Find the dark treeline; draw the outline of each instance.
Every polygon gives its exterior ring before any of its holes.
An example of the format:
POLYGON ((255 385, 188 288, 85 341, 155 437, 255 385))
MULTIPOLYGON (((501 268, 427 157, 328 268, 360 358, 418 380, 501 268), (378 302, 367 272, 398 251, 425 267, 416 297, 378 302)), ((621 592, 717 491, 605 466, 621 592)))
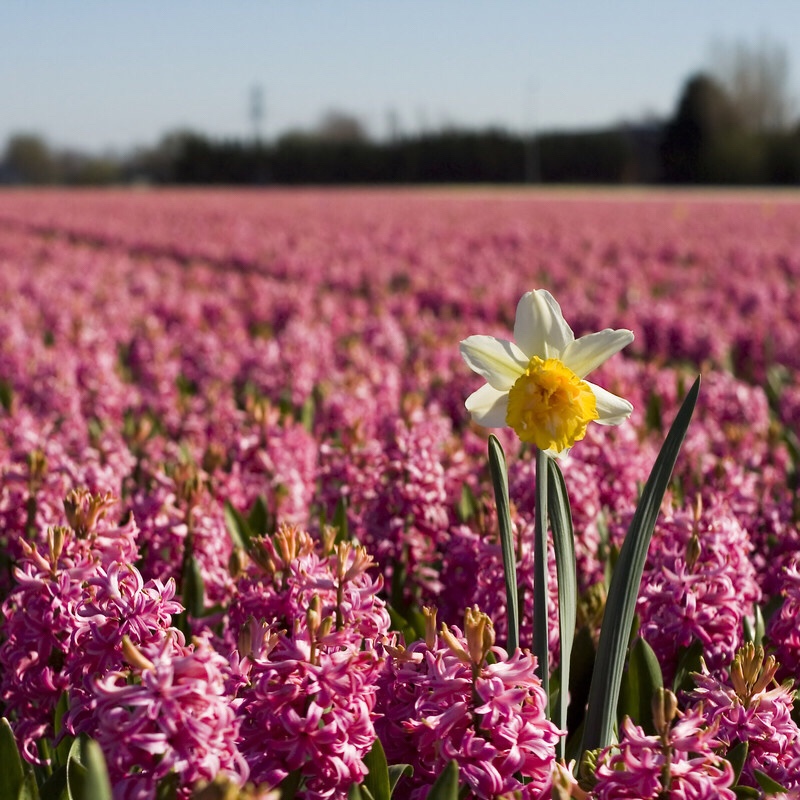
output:
POLYGON ((0 183, 99 185, 115 183, 260 185, 466 183, 738 184, 789 185, 800 183, 800 125, 756 126, 716 79, 700 73, 686 81, 673 115, 668 120, 589 131, 565 131, 526 136, 495 129, 480 131, 448 129, 380 142, 369 139, 356 119, 343 114, 332 114, 317 130, 288 133, 271 142, 215 140, 197 132, 172 133, 153 146, 123 158, 97 158, 74 153, 52 152, 38 136, 21 135, 10 138, 0 168, 0 183))

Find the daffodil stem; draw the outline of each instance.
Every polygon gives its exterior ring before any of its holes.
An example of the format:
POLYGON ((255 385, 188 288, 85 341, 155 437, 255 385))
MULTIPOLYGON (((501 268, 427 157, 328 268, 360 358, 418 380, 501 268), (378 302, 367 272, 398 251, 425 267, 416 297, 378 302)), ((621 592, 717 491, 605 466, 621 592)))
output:
POLYGON ((548 518, 547 502, 548 494, 548 457, 542 450, 536 449, 536 480, 534 526, 534 587, 533 610, 533 652, 538 662, 538 669, 547 702, 547 713, 549 719, 549 647, 548 624, 548 557, 547 540, 548 518))

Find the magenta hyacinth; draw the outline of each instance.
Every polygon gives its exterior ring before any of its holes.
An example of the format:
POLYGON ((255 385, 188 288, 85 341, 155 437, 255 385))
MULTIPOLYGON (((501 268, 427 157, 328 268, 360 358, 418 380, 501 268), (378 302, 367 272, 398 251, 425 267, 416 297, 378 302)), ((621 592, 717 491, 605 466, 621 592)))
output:
POLYGON ((715 731, 696 710, 679 715, 677 721, 668 728, 668 721, 661 735, 648 735, 627 717, 622 724, 622 734, 619 744, 608 748, 600 757, 595 776, 597 781, 589 797, 599 800, 735 800, 736 796, 731 787, 734 781, 733 767, 718 754, 719 742, 715 737, 715 731))
POLYGON ((412 798, 421 800, 450 760, 458 762, 461 781, 471 798, 487 800, 513 794, 526 799, 541 798, 549 791, 559 729, 545 718, 545 695, 536 672, 536 659, 529 652, 518 650, 512 655, 494 644, 494 632, 487 616, 471 608, 466 614, 466 636, 456 627, 443 626, 439 634, 435 634, 435 614, 429 611, 427 640, 414 642, 407 648, 391 648, 392 659, 382 683, 377 727, 390 760, 410 763, 414 768, 412 798), (490 651, 495 656, 493 664, 484 660, 490 651))

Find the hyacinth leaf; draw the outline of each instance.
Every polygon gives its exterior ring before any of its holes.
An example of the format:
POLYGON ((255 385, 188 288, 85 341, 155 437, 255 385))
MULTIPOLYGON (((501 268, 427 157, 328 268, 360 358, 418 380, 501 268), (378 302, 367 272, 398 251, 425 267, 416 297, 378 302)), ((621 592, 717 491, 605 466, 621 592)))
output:
POLYGON ((244 516, 227 500, 224 502, 224 515, 226 526, 234 547, 249 552, 253 535, 248 523, 244 516))
POLYGON ((68 710, 69 705, 67 692, 62 692, 55 709, 54 726, 55 738, 58 742, 55 749, 54 754, 56 763, 65 766, 73 739, 73 737, 67 735, 63 735, 59 742, 58 738, 63 732, 63 720, 68 710))
POLYGON ((488 453, 490 469, 494 490, 503 561, 506 593, 508 628, 507 651, 512 654, 519 647, 519 608, 514 541, 511 519, 506 459, 500 442, 494 435, 490 435, 488 442, 488 453))
POLYGON ((732 788, 736 798, 742 798, 742 800, 757 800, 762 797, 762 793, 758 791, 758 790, 748 786, 737 786, 732 788))
POLYGON ((98 744, 87 737, 82 736, 74 740, 67 763, 66 775, 67 793, 68 800, 112 800, 112 791, 104 757, 98 744))
POLYGON ((41 798, 33 771, 27 770, 24 776, 23 781, 17 796, 17 800, 41 800, 41 798))
POLYGON ((459 787, 458 786, 458 779, 459 769, 456 760, 451 760, 440 774, 427 795, 427 800, 458 800, 459 787))
POLYGON ((459 501, 456 505, 456 509, 458 516, 460 522, 465 523, 475 517, 478 507, 476 499, 469 485, 463 484, 459 501))
POLYGON ((548 540, 547 536, 548 520, 547 502, 548 498, 548 461, 550 457, 538 448, 536 454, 536 475, 534 521, 534 576, 533 599, 533 654, 537 657, 539 675, 545 695, 548 699, 546 714, 550 718, 549 699, 549 625, 548 602, 548 540))
POLYGON ((273 528, 271 517, 265 497, 259 494, 249 511, 247 521, 249 530, 251 535, 262 536, 272 532, 273 528))
POLYGON ((764 792, 771 795, 774 794, 785 794, 788 789, 760 770, 754 768, 753 775, 756 781, 764 792))
POLYGON ((352 784, 348 792, 348 800, 375 800, 369 790, 362 784, 352 784))
POLYGON ((292 800, 296 795, 300 787, 302 780, 302 771, 298 769, 289 773, 281 782, 278 787, 281 800, 292 800))
POLYGON ((644 639, 638 636, 630 650, 628 668, 623 677, 618 710, 618 721, 621 722, 627 715, 650 735, 656 733, 652 715, 652 699, 656 691, 663 686, 663 677, 660 665, 653 649, 644 639))
POLYGON ((187 614, 196 619, 202 617, 205 611, 204 584, 199 564, 196 558, 193 554, 186 563, 182 580, 182 600, 187 614))
POLYGON ((336 529, 337 533, 335 538, 337 542, 346 542, 349 538, 349 527, 347 515, 347 505, 346 498, 340 497, 337 503, 332 520, 332 526, 336 529))
POLYGON ((14 798, 18 796, 23 784, 25 772, 14 734, 7 719, 3 716, 0 720, 0 762, 4 766, 0 770, 0 797, 14 798))
MULTIPOLYGON (((577 595, 577 578, 574 545, 574 532, 568 494, 562 472, 554 459, 550 458, 548 462, 548 509, 553 538, 557 572, 560 652, 560 686, 557 699, 554 704, 553 721, 561 730, 567 730, 567 713, 569 701, 569 690, 570 668, 576 621, 577 595)), ((566 735, 559 739, 557 747, 557 757, 563 759, 565 755, 566 735)))
POLYGON ((703 653, 703 644, 698 640, 694 640, 688 648, 684 649, 680 656, 673 681, 673 690, 676 694, 694 688, 693 673, 700 672, 702 663, 701 660, 703 653))
POLYGON ((749 743, 745 741, 739 743, 728 751, 726 758, 732 765, 734 774, 734 783, 738 782, 741 773, 746 760, 749 749, 749 743))
POLYGON ((178 775, 174 772, 170 772, 167 776, 160 780, 156 788, 155 800, 176 800, 179 782, 178 775))
POLYGON ((388 766, 388 771, 390 787, 390 795, 393 794, 396 787, 400 779, 404 776, 413 777, 414 770, 412 765, 408 764, 397 764, 388 766))
POLYGON ((650 542, 663 497, 669 484, 673 468, 692 416, 699 392, 700 382, 699 376, 685 398, 667 436, 644 488, 623 544, 611 579, 604 617, 606 624, 602 624, 595 668, 592 676, 582 750, 593 750, 607 746, 611 743, 628 643, 643 570, 650 542))
POLYGON ((40 800, 63 800, 68 797, 67 790, 67 768, 65 764, 58 767, 46 781, 39 790, 39 796, 40 800))
POLYGON ((363 788, 367 789, 374 800, 391 800, 391 788, 387 760, 380 739, 376 738, 370 750, 366 755, 363 760, 368 772, 363 782, 363 788))
POLYGON ((749 618, 745 617, 743 621, 743 638, 744 642, 752 642, 756 647, 762 644, 763 639, 765 632, 765 623, 763 613, 759 605, 754 605, 754 619, 752 622, 749 618))

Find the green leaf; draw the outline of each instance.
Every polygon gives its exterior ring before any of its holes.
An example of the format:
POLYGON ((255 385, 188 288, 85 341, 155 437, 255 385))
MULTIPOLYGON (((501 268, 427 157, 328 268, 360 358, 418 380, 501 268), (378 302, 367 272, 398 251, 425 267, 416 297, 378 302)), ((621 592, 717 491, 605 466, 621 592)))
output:
POLYGON ((32 770, 28 769, 25 773, 21 787, 17 796, 17 800, 40 800, 40 796, 36 781, 35 776, 32 770))
POLYGON ((186 562, 182 582, 182 596, 183 604, 188 615, 196 619, 202 617, 205 611, 204 584, 199 564, 196 558, 193 554, 186 562))
POLYGON ((494 435, 490 435, 488 441, 488 456, 495 497, 504 569, 507 606, 508 632, 507 650, 512 653, 519 647, 519 628, 520 624, 515 552, 512 523, 511 524, 507 469, 505 455, 499 441, 494 435))
POLYGON ((458 800, 458 779, 459 769, 456 760, 451 760, 432 786, 427 796, 427 800, 458 800))
POLYGON ((787 789, 768 775, 760 770, 754 768, 753 774, 761 789, 770 794, 784 794, 787 790, 787 789))
POLYGON ((465 523, 475 516, 478 508, 476 499, 469 485, 463 484, 459 501, 456 505, 457 514, 460 522, 465 523))
POLYGON ((280 794, 281 800, 293 800, 299 789, 303 778, 301 769, 296 769, 288 774, 281 782, 278 787, 280 794))
POLYGON ((156 788, 155 800, 176 800, 179 783, 178 775, 174 772, 171 772, 160 780, 156 788))
POLYGON ((726 758, 732 765, 734 774, 734 784, 738 783, 742 770, 746 760, 749 749, 749 743, 745 741, 739 743, 728 751, 726 758))
MULTIPOLYGON (((553 722, 562 730, 567 730, 567 713, 569 701, 569 677, 573 643, 575 634, 577 599, 577 584, 573 525, 568 493, 562 472, 554 459, 548 458, 548 501, 550 524, 553 535, 557 574, 560 650, 560 688, 553 712, 553 722)), ((566 733, 557 743, 557 758, 565 759, 566 733)))
POLYGON ((534 521, 534 575, 533 598, 533 642, 532 651, 538 661, 538 672, 547 701, 546 714, 550 719, 549 694, 549 660, 548 569, 548 514, 547 510, 549 461, 550 457, 538 448, 536 454, 536 475, 534 521))
POLYGON ((347 501, 345 497, 340 497, 337 503, 332 520, 332 526, 337 530, 337 534, 335 538, 335 542, 346 542, 349 538, 349 526, 347 514, 347 501))
POLYGON ((761 793, 754 788, 746 786, 733 786, 733 791, 737 798, 742 798, 745 800, 757 800, 761 797, 761 793))
POLYGON ((85 791, 82 800, 112 800, 112 790, 105 760, 99 744, 93 740, 85 737, 80 737, 80 744, 81 759, 87 771, 86 776, 85 791))
POLYGON ((759 605, 754 605, 754 618, 753 622, 748 618, 744 616, 743 623, 743 638, 744 642, 752 642, 755 646, 759 646, 762 642, 765 631, 765 623, 762 611, 759 605))
POLYGON ((388 766, 388 771, 390 787, 390 793, 392 795, 400 779, 404 776, 413 777, 414 770, 412 766, 408 764, 397 764, 388 766))
POLYGON ((652 700, 656 690, 663 687, 663 676, 659 662, 651 646, 639 636, 631 648, 627 670, 623 676, 618 711, 618 720, 620 724, 625 715, 629 717, 649 734, 655 734, 652 715, 652 700))
POLYGON ((387 760, 380 739, 376 738, 372 747, 363 760, 368 772, 363 782, 363 787, 367 789, 374 800, 391 800, 391 791, 387 760))
POLYGON ((684 649, 679 658, 673 683, 673 691, 677 694, 683 691, 694 689, 694 682, 692 678, 692 674, 700 671, 701 667, 701 658, 703 654, 703 644, 698 640, 694 640, 690 646, 684 649))
POLYGON ((73 742, 70 750, 66 766, 66 774, 67 794, 68 800, 85 800, 85 789, 87 778, 87 770, 81 760, 80 738, 76 738, 73 742))
POLYGON ((593 750, 607 746, 611 742, 622 675, 634 611, 649 544, 664 494, 668 486, 673 468, 692 416, 699 391, 700 381, 698 377, 685 399, 672 425, 645 486, 619 555, 610 584, 595 666, 592 677, 582 750, 593 750))
POLYGON ((65 763, 57 768, 41 787, 39 793, 41 800, 63 800, 68 797, 67 790, 67 768, 65 763))
POLYGON ((7 719, 3 716, 0 720, 0 763, 2 767, 0 771, 0 798, 17 798, 23 785, 25 772, 15 737, 7 719))
POLYGON ((73 738, 71 735, 63 735, 63 719, 68 710, 68 696, 67 692, 63 692, 57 704, 55 712, 54 723, 55 738, 62 736, 54 752, 56 764, 65 765, 68 757, 73 738))
POLYGON ((254 502, 249 511, 247 520, 249 532, 256 536, 263 536, 272 532, 272 516, 269 510, 266 499, 263 495, 259 495, 254 502))
POLYGON ((234 546, 246 551, 250 551, 251 541, 253 535, 247 521, 241 513, 227 500, 224 502, 224 516, 228 532, 234 546))

